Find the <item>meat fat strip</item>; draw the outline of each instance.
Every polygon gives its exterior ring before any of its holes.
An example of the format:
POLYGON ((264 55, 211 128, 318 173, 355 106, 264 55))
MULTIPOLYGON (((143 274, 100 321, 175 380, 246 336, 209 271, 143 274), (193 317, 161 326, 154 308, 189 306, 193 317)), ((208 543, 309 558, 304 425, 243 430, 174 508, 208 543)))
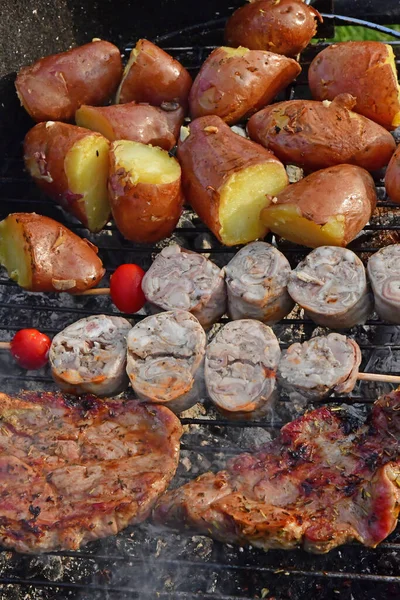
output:
POLYGON ((276 371, 280 356, 280 349, 278 341, 271 328, 258 321, 244 319, 228 323, 218 332, 206 349, 205 372, 205 380, 208 393, 217 408, 227 416, 239 418, 258 417, 273 399, 276 371))
POLYGON ((164 404, 175 412, 180 412, 194 405, 201 398, 203 382, 203 368, 206 340, 205 332, 196 318, 190 313, 186 311, 167 311, 150 316, 133 327, 128 335, 127 344, 128 351, 127 370, 133 390, 140 398, 151 402, 164 404))
POLYGON ((301 405, 305 401, 316 401, 324 399, 332 393, 347 394, 351 392, 356 384, 359 366, 362 358, 360 348, 356 342, 337 333, 332 333, 327 336, 317 336, 306 342, 292 344, 282 355, 278 369, 278 383, 288 394, 291 400, 301 405))
POLYGON ((365 270, 362 262, 352 251, 345 248, 330 246, 322 246, 310 252, 307 256, 292 272, 289 277, 288 291, 294 301, 298 303, 315 323, 333 329, 346 329, 365 322, 373 310, 373 298, 368 287, 365 270))
POLYGON ((284 255, 273 246, 264 242, 253 242, 242 248, 226 266, 225 270, 228 299, 228 311, 231 318, 235 319, 251 318, 259 320, 267 324, 275 324, 283 318, 292 310, 294 303, 287 291, 288 278, 291 271, 290 264, 284 255))
POLYGON ((196 317, 203 327, 207 329, 221 317, 226 312, 226 291, 224 277, 224 273, 219 267, 202 255, 182 248, 174 244, 165 248, 158 254, 150 268, 145 275, 142 282, 142 288, 146 298, 157 310, 185 310, 192 313, 196 317))
POLYGON ((373 291, 376 311, 381 319, 394 324, 400 324, 400 244, 393 244, 383 248, 369 258, 367 269, 373 291))
POLYGON ((125 318, 102 315, 94 315, 80 320, 67 327, 56 335, 53 340, 50 348, 49 357, 53 378, 63 391, 74 394, 91 393, 100 396, 116 395, 128 387, 129 381, 126 372, 126 338, 132 326, 125 318))

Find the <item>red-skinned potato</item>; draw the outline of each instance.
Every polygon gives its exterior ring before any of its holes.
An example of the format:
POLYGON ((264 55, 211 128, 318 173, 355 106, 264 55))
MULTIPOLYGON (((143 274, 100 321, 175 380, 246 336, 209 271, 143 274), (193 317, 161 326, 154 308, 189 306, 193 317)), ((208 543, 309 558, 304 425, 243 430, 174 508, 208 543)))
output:
POLYGON ((395 149, 395 143, 391 134, 384 128, 372 121, 352 111, 356 101, 350 94, 341 94, 332 103, 304 100, 293 100, 272 105, 253 115, 247 125, 250 138, 273 151, 282 162, 299 166, 309 172, 344 163, 354 164, 371 171, 377 170, 387 165, 395 149))
POLYGON ((182 169, 182 178, 185 197, 202 220, 222 243, 228 246, 246 243, 265 236, 268 229, 260 220, 260 212, 268 203, 268 196, 277 194, 288 185, 287 174, 281 162, 271 153, 259 145, 235 133, 218 116, 208 116, 197 119, 191 123, 188 137, 178 143, 178 156, 182 169))
POLYGON ((308 75, 310 88, 314 99, 319 100, 332 100, 339 94, 348 93, 356 97, 357 101, 354 110, 390 130, 400 125, 400 97, 394 53, 390 45, 373 41, 358 41, 356 42, 344 42, 327 47, 315 57, 310 66, 308 75))
POLYGON ((95 40, 90 43, 72 49, 66 52, 45 57, 28 66, 21 69, 17 76, 15 84, 18 96, 23 106, 34 120, 38 122, 50 120, 59 121, 72 121, 76 111, 82 104, 99 105, 105 104, 114 94, 122 77, 122 64, 120 52, 117 47, 107 41, 95 40))
POLYGON ((209 115, 217 115, 230 125, 255 112, 266 105, 300 73, 301 67, 295 60, 269 52, 251 50, 241 47, 237 48, 221 47, 214 50, 203 64, 192 86, 189 97, 190 113, 193 118, 209 115))
POLYGON ((322 22, 322 17, 315 9, 307 5, 301 0, 260 0, 256 2, 246 4, 236 10, 227 22, 225 30, 225 41, 230 46, 244 46, 253 50, 266 50, 291 57, 296 55, 304 49, 315 35, 318 21, 322 22))
POLYGON ((351 165, 337 165, 316 172, 289 186, 274 198, 270 198, 267 207, 261 212, 261 219, 267 228, 290 241, 313 248, 321 246, 347 246, 363 228, 369 220, 377 202, 375 186, 371 175, 364 169, 351 165))
POLYGON ((6 268, 11 279, 26 290, 34 292, 65 292, 74 293, 81 292, 96 286, 103 276, 105 271, 101 261, 97 254, 97 247, 86 240, 81 238, 53 219, 33 213, 15 213, 10 215, 0 223, 0 263, 6 268))
POLYGON ((399 146, 392 157, 390 162, 386 171, 385 179, 385 183, 386 191, 389 197, 392 201, 400 204, 400 146, 399 146))
POLYGON ((123 104, 104 107, 95 107, 84 105, 76 112, 76 123, 80 126, 100 133, 111 141, 124 139, 158 146, 166 150, 171 150, 176 144, 180 129, 184 119, 184 109, 180 107, 170 110, 166 110, 146 104, 138 104, 134 102, 123 104))
POLYGON ((26 168, 37 184, 43 191, 79 220, 92 232, 100 231, 110 218, 110 208, 107 188, 109 141, 98 133, 69 124, 51 121, 35 125, 27 134, 24 141, 24 157, 26 168))
POLYGON ((176 60, 163 50, 148 40, 140 39, 132 51, 128 62, 124 70, 123 77, 118 90, 116 98, 117 103, 126 103, 131 101, 148 103, 157 106, 173 103, 186 108, 189 93, 192 83, 192 78, 186 69, 176 60))
POLYGON ((183 198, 181 186, 181 169, 177 160, 160 148, 131 141, 118 141, 112 143, 110 153, 109 188, 109 194, 112 211, 115 222, 119 230, 126 239, 139 243, 149 243, 157 241, 169 236, 175 228, 182 211, 183 198))

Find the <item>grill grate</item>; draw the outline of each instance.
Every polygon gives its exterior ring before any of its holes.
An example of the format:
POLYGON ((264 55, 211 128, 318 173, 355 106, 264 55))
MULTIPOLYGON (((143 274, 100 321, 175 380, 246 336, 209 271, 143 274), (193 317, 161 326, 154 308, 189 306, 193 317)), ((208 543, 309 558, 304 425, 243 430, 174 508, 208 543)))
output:
MULTIPOLYGON (((220 544, 202 536, 179 535, 144 523, 115 537, 91 544, 79 552, 61 552, 39 557, 22 556, 6 551, 0 552, 0 596, 3 600, 70 598, 92 599, 175 598, 185 600, 196 598, 230 600, 260 597, 297 600, 310 593, 312 597, 353 599, 400 597, 400 528, 374 552, 351 543, 324 556, 312 556, 300 551, 272 551, 266 554, 250 548, 240 548, 220 544)), ((185 432, 182 442, 181 462, 175 482, 175 486, 207 470, 220 468, 228 457, 265 442, 290 417, 287 405, 281 401, 274 415, 258 421, 228 421, 217 414, 209 404, 192 409, 182 417, 185 432)), ((94 236, 41 194, 23 172, 21 157, 21 138, 29 123, 21 111, 20 123, 14 125, 21 135, 0 170, 0 219, 13 211, 30 210, 55 218, 97 244, 107 271, 102 285, 106 286, 114 269, 123 262, 137 262, 146 270, 163 244, 138 246, 124 241, 113 224, 94 236)), ((118 314, 108 297, 76 297, 26 293, 9 281, 4 271, 0 276, 0 340, 10 339, 17 330, 24 327, 37 327, 51 335, 81 317, 92 314, 118 314)), ((363 350, 363 369, 367 371, 400 373, 400 329, 374 318, 350 331, 363 350)), ((184 64, 194 74, 208 54, 221 41, 224 20, 220 19, 159 37, 155 41, 184 64)), ((376 214, 361 236, 350 246, 364 261, 384 244, 400 240, 400 207, 387 201, 379 173, 376 178, 379 201, 376 214)), ((222 267, 238 249, 221 247, 217 241, 190 211, 186 210, 172 239, 193 250, 204 253, 222 267)), ((48 368, 32 373, 19 370, 7 352, 0 352, 0 388, 9 393, 24 389, 55 389, 48 368)), ((283 348, 294 342, 309 338, 317 327, 296 309, 290 316, 274 328, 283 348)), ((346 400, 331 398, 330 403, 345 402, 365 410, 381 392, 391 388, 363 382, 346 400)), ((313 57, 325 44, 307 49, 302 59, 303 72, 296 83, 287 90, 286 98, 307 98, 307 69, 313 57)), ((294 267, 309 250, 270 238, 286 254, 294 267)), ((400 60, 400 42, 392 42, 399 66, 400 60)), ((126 46, 126 56, 133 46, 126 46)))

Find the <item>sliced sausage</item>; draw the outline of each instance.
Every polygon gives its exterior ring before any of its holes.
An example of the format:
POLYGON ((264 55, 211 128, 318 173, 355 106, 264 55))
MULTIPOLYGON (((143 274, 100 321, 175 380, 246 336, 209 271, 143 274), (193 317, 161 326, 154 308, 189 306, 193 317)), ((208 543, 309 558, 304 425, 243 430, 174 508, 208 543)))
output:
POLYGON ((253 242, 241 249, 227 265, 225 270, 228 300, 228 311, 231 319, 253 318, 269 324, 274 324, 283 318, 292 310, 294 303, 287 290, 288 277, 291 271, 290 264, 284 255, 273 246, 264 242, 253 242))
POLYGON ((358 373, 358 368, 361 362, 361 350, 355 341, 337 333, 332 333, 327 336, 317 336, 306 342, 293 344, 283 353, 278 369, 278 383, 287 393, 291 400, 298 402, 322 400, 332 393, 341 394, 347 394, 351 392, 356 384, 358 373))
POLYGON ((368 287, 365 270, 361 261, 352 251, 345 248, 330 246, 323 246, 312 251, 289 275, 288 291, 294 301, 298 303, 315 323, 333 329, 346 329, 365 322, 373 309, 373 299, 368 287))
POLYGON ((50 348, 49 357, 53 378, 63 391, 74 394, 92 393, 98 396, 109 396, 119 393, 128 387, 129 381, 126 372, 126 338, 132 326, 126 319, 119 317, 112 317, 104 315, 95 315, 80 320, 70 325, 56 335, 53 340, 50 348))
POLYGON ((192 252, 174 244, 163 249, 156 258, 144 277, 142 283, 142 288, 147 300, 159 309, 168 310, 173 310, 177 309, 189 311, 196 317, 204 328, 208 328, 222 316, 226 309, 226 291, 223 272, 219 267, 202 255, 192 252))
POLYGON ((127 359, 127 371, 133 388, 139 398, 156 403, 164 404, 176 413, 188 408, 200 400, 202 390, 204 357, 205 353, 206 337, 204 330, 196 318, 189 312, 180 310, 163 312, 147 317, 131 329, 127 341, 128 352, 127 359))
POLYGON ((205 380, 208 394, 219 410, 228 416, 242 417, 259 415, 266 408, 273 396, 277 368, 280 356, 280 349, 278 341, 271 328, 258 321, 245 319, 230 322, 221 329, 207 347, 205 365, 205 380))
POLYGON ((383 248, 369 258, 367 268, 369 277, 374 295, 375 305, 376 311, 381 319, 396 324, 400 324, 400 244, 394 244, 383 248))

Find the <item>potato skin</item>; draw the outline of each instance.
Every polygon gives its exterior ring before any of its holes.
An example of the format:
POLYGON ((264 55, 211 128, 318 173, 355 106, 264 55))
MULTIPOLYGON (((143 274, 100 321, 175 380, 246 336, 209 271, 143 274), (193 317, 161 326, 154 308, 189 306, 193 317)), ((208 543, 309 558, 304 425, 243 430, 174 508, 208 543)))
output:
POLYGON ((72 49, 66 52, 45 57, 28 66, 21 69, 17 76, 15 84, 17 92, 22 104, 33 119, 38 122, 50 120, 59 121, 72 121, 76 110, 83 104, 99 105, 104 104, 113 96, 121 79, 122 73, 122 64, 120 52, 117 47, 106 41, 98 40, 72 49))
POLYGON ((65 291, 72 294, 92 288, 100 281, 105 272, 101 259, 97 256, 98 248, 88 241, 79 237, 67 228, 53 219, 33 213, 15 213, 8 216, 7 219, 14 219, 23 227, 26 250, 30 257, 32 273, 32 283, 29 291, 38 292, 58 292, 65 291))
POLYGON ((399 146, 392 157, 387 169, 385 177, 385 183, 386 191, 389 197, 392 201, 400 204, 400 146, 399 146))
POLYGON ((134 102, 123 104, 104 107, 95 107, 84 105, 76 112, 76 123, 93 130, 97 130, 90 126, 88 119, 97 117, 103 121, 108 129, 100 132, 111 141, 125 139, 158 146, 168 151, 175 146, 185 114, 183 108, 179 107, 173 110, 166 110, 146 104, 138 104, 134 102))
POLYGON ((113 216, 116 226, 125 238, 136 243, 152 243, 168 237, 173 231, 181 215, 183 203, 183 196, 180 177, 175 181, 163 184, 135 183, 124 169, 120 168, 115 153, 115 149, 118 142, 114 142, 111 146, 109 157, 110 164, 109 177, 109 197, 113 216))
POLYGON ((347 246, 368 222, 376 206, 377 198, 374 182, 370 174, 362 168, 352 165, 337 165, 329 168, 320 170, 289 186, 279 194, 276 201, 262 211, 262 217, 273 206, 292 205, 296 206, 300 217, 304 217, 319 225, 324 225, 329 222, 330 218, 339 215, 343 215, 344 227, 344 237, 340 245, 347 246))
POLYGON ((190 123, 190 135, 183 141, 179 141, 177 155, 182 168, 182 180, 185 199, 189 202, 200 218, 205 223, 218 239, 222 241, 220 235, 221 225, 219 219, 220 190, 232 174, 248 167, 267 162, 281 163, 272 153, 251 141, 236 134, 217 116, 205 116, 197 119, 190 123))
POLYGON ((73 215, 88 228, 87 214, 84 209, 84 205, 80 200, 81 196, 70 191, 65 169, 65 159, 68 152, 78 141, 87 136, 96 136, 103 137, 98 133, 73 125, 60 122, 49 122, 45 123, 39 123, 29 130, 24 140, 24 157, 25 165, 38 186, 51 198, 61 205, 65 210, 73 215), (38 178, 37 173, 41 174, 38 178))
POLYGON ((225 30, 225 41, 230 46, 244 46, 253 50, 268 50, 275 53, 292 57, 301 52, 315 35, 317 27, 316 20, 322 22, 322 18, 318 11, 307 5, 301 0, 263 0, 246 4, 236 10, 227 22, 225 30))
POLYGON ((131 66, 127 65, 124 75, 117 93, 117 102, 123 104, 131 101, 148 103, 155 106, 160 106, 164 103, 177 103, 186 109, 189 92, 192 84, 192 78, 186 69, 176 60, 163 50, 148 40, 140 39, 132 53, 137 52, 136 60, 131 66))
POLYGON ((222 47, 214 50, 204 63, 192 86, 189 97, 190 113, 193 118, 209 115, 217 115, 229 124, 233 124, 255 112, 267 104, 301 72, 301 67, 295 60, 266 51, 248 50, 244 48, 238 49, 244 53, 240 55, 232 55, 233 49, 222 47))
POLYGON ((344 42, 327 47, 315 57, 310 66, 308 75, 309 83, 313 98, 317 100, 332 100, 341 93, 348 93, 356 97, 357 103, 354 110, 390 130, 395 128, 400 123, 400 104, 397 80, 390 64, 386 62, 390 57, 388 46, 381 42, 369 41, 360 41, 356 42, 344 42), (393 123, 397 116, 399 122, 393 123))
POLYGON ((348 94, 341 94, 328 106, 316 101, 294 100, 275 104, 266 108, 252 116, 248 123, 248 131, 250 138, 273 151, 280 160, 286 164, 294 164, 308 171, 313 171, 344 163, 357 165, 369 171, 377 170, 387 165, 395 149, 395 143, 391 134, 385 129, 371 120, 350 111, 357 100, 348 94))

